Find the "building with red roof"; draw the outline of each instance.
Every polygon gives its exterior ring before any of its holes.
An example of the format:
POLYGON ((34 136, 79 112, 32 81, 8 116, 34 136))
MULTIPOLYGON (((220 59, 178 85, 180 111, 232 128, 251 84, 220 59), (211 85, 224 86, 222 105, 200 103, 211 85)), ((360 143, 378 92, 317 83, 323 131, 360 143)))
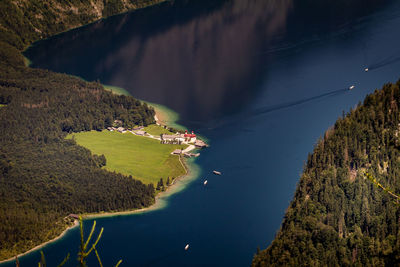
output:
POLYGON ((188 133, 188 131, 185 131, 184 138, 185 138, 187 142, 195 142, 196 140, 196 134, 194 134, 193 130, 191 134, 188 133))

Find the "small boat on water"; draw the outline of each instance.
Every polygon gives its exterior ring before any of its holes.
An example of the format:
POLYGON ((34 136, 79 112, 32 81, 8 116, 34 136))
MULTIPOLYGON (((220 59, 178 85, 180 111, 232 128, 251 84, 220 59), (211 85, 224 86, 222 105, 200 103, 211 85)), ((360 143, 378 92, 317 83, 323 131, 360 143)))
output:
POLYGON ((189 244, 187 244, 184 249, 187 251, 189 248, 189 244))
POLYGON ((355 86, 353 85, 349 87, 349 90, 351 90, 355 88, 355 86))
POLYGON ((222 173, 218 171, 214 170, 213 173, 216 175, 221 175, 222 173))
POLYGON ((367 72, 369 71, 369 68, 365 68, 364 71, 367 72))
POLYGON ((206 179, 203 184, 206 185, 207 185, 208 181, 206 179))

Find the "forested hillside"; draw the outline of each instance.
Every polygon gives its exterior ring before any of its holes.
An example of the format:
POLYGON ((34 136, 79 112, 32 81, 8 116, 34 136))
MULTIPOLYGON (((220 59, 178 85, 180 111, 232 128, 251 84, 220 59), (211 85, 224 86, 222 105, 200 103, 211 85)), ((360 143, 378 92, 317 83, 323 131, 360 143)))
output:
POLYGON ((96 21, 102 18, 117 14, 131 10, 144 7, 166 1, 164 0, 64 0, 2 0, 0 3, 0 41, 11 44, 19 49, 22 49, 34 41, 45 38, 60 32, 96 21))
POLYGON ((158 2, 154 0, 150 1, 94 0, 89 1, 69 0, 36 1, 0 0, 0 248, 0 260, 10 257, 25 251, 58 235, 65 229, 66 223, 63 218, 71 213, 127 210, 149 206, 154 202, 154 185, 145 185, 129 177, 100 169, 106 163, 103 155, 92 155, 90 151, 77 145, 73 140, 65 140, 66 133, 102 129, 113 124, 116 119, 122 121, 123 126, 146 125, 154 122, 154 110, 146 105, 131 97, 113 95, 96 82, 85 82, 77 78, 44 70, 25 67, 21 50, 36 40, 89 22, 133 8, 158 2))
POLYGON ((154 188, 127 177, 100 169, 105 163, 105 158, 93 155, 87 150, 77 145, 72 140, 64 140, 66 133, 93 130, 99 130, 112 125, 115 119, 121 120, 124 126, 147 125, 153 122, 154 110, 131 97, 117 96, 105 90, 98 83, 88 83, 76 78, 47 71, 0 64, 0 68, 2 75, 0 79, 0 103, 5 104, 0 109, 0 211, 0 258, 4 258, 26 250, 60 233, 64 226, 62 218, 70 213, 92 212, 140 208, 152 204, 154 200, 154 188))
POLYGON ((369 173, 383 185, 398 194, 400 193, 400 110, 400 81, 395 84, 387 84, 380 90, 366 97, 364 103, 336 122, 334 126, 328 130, 309 156, 294 197, 286 213, 280 230, 272 244, 265 250, 257 252, 253 260, 253 266, 400 266, 400 207, 395 198, 376 186, 365 177, 365 171, 369 173))

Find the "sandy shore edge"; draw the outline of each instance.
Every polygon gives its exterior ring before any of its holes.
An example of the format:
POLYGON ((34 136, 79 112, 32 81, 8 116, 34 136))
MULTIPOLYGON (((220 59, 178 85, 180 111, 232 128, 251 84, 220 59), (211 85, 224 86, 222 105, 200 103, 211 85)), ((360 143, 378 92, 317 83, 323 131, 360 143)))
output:
MULTIPOLYGON (((116 212, 110 212, 87 214, 80 214, 84 220, 86 219, 101 218, 119 216, 126 216, 130 215, 143 213, 163 208, 166 204, 163 199, 179 191, 180 187, 185 178, 191 177, 191 174, 194 174, 190 167, 192 167, 186 161, 185 159, 180 158, 180 161, 184 168, 186 172, 185 174, 175 178, 172 184, 166 188, 166 190, 158 193, 155 197, 155 202, 148 207, 132 210, 116 212)), ((19 254, 8 259, 0 260, 0 264, 12 261, 15 261, 15 257, 19 258, 32 252, 39 250, 49 244, 60 239, 70 230, 78 226, 80 221, 75 220, 73 225, 66 228, 60 235, 33 248, 25 252, 19 254)), ((174 121, 174 118, 170 118, 166 112, 164 113, 162 108, 155 108, 155 116, 156 120, 159 124, 167 126, 167 122, 174 121)))
MULTIPOLYGON (((20 258, 21 257, 35 251, 39 250, 45 246, 51 243, 60 239, 70 230, 80 225, 78 220, 74 220, 74 224, 70 226, 69 226, 58 236, 54 238, 39 245, 38 245, 31 249, 25 252, 19 254, 8 259, 2 260, 1 259, 0 264, 7 262, 14 261, 16 257, 20 258)), ((39 258, 38 261, 40 260, 39 258)))
POLYGON ((164 207, 163 199, 175 193, 181 184, 180 184, 185 178, 189 177, 192 173, 188 165, 181 160, 181 162, 186 171, 186 173, 174 179, 173 183, 167 187, 165 191, 159 192, 155 197, 155 202, 151 206, 139 209, 125 211, 115 212, 94 213, 84 214, 80 214, 84 220, 86 219, 101 218, 119 216, 138 214, 159 209, 164 207))

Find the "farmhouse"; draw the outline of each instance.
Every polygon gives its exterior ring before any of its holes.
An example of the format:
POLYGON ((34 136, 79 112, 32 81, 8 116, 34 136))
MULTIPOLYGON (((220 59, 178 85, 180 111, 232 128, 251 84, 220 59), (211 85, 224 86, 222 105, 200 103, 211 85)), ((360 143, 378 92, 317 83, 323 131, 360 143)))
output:
POLYGON ((161 143, 164 144, 182 144, 185 140, 185 138, 184 138, 180 135, 179 134, 173 135, 162 134, 161 137, 161 143))
POLYGON ((175 150, 170 154, 177 155, 181 155, 182 154, 182 150, 181 149, 177 149, 175 150))
POLYGON ((139 130, 137 131, 132 132, 136 135, 143 136, 147 135, 146 134, 146 132, 142 130, 139 130))
POLYGON ((188 131, 185 131, 184 137, 186 142, 191 143, 195 142, 197 137, 196 136, 192 130, 192 133, 190 134, 189 135, 188 131))
POLYGON ((126 129, 122 127, 118 127, 117 130, 118 132, 122 133, 126 133, 126 129))

